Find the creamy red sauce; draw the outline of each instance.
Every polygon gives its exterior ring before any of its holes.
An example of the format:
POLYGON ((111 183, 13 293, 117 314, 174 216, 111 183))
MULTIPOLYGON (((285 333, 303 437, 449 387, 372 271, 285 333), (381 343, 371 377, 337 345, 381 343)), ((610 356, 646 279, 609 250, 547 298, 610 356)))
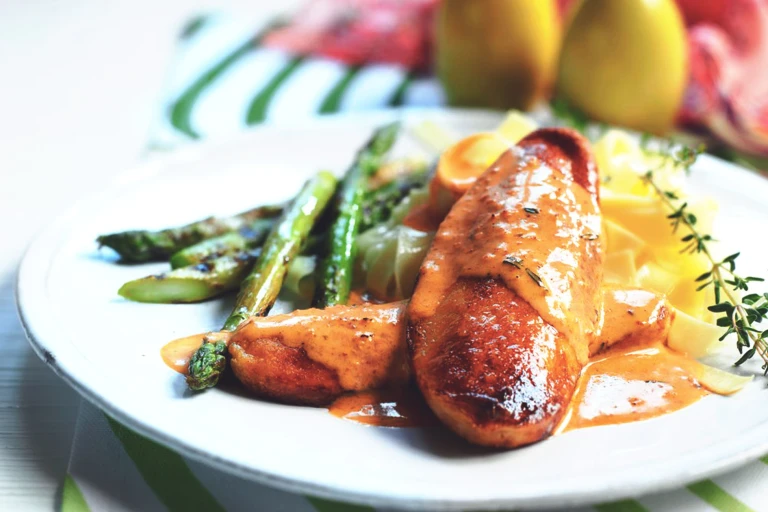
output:
MULTIPOLYGON (((560 427, 560 431, 646 419, 672 412, 693 403, 706 394, 695 379, 696 363, 670 350, 659 343, 642 346, 648 340, 641 337, 629 347, 622 346, 596 354, 583 371, 570 408, 560 427)), ((331 413, 341 418, 370 425, 389 427, 420 427, 437 425, 438 422, 416 389, 411 387, 399 390, 377 390, 343 395, 329 407, 331 413)), ((666 302, 654 293, 633 289, 606 288, 604 292, 604 325, 601 338, 609 346, 633 334, 656 335, 653 326, 658 324, 660 311, 666 302)), ((190 358, 210 333, 202 333, 174 340, 162 347, 160 353, 165 364, 175 371, 186 375, 190 358)), ((369 303, 370 298, 356 290, 349 301, 356 305, 369 303)), ((404 305, 398 305, 392 312, 401 310, 404 305)))
POLYGON ((365 424, 384 427, 425 427, 438 425, 439 422, 424 401, 417 389, 410 387, 403 389, 393 389, 362 392, 344 395, 336 400, 329 408, 330 413, 340 418, 365 424))
MULTIPOLYGON (((642 346, 642 340, 627 347, 623 345, 595 355, 584 369, 569 409, 558 430, 562 432, 586 427, 624 423, 652 418, 678 410, 697 401, 708 393, 695 380, 696 363, 658 343, 642 346)), ((337 417, 370 425, 401 428, 434 426, 439 423, 415 388, 411 387, 399 390, 377 390, 343 395, 328 408, 337 417)), ((634 329, 639 332, 655 323, 663 302, 658 295, 640 290, 609 289, 604 292, 606 327, 603 332, 609 344, 624 338, 634 329)), ((160 351, 163 362, 175 371, 186 375, 190 358, 210 333, 203 333, 177 339, 167 344, 160 351)), ((363 293, 356 292, 352 300, 359 304, 368 302, 363 293)))
POLYGON ((389 383, 407 381, 407 356, 404 343, 404 303, 386 304, 364 304, 356 307, 334 306, 323 310, 315 309, 299 310, 289 314, 250 319, 242 324, 233 336, 233 342, 247 344, 246 340, 277 340, 286 347, 298 349, 311 360, 334 372, 343 390, 362 390, 376 388, 389 383))
MULTIPOLYGON (((694 403, 708 393, 695 379, 696 363, 658 343, 647 347, 617 347, 597 356, 585 367, 568 411, 558 428, 557 433, 595 426, 618 424, 649 419, 676 411, 694 403)), ((399 391, 373 391, 345 395, 335 401, 329 408, 331 414, 344 419, 374 426, 407 428, 435 426, 439 423, 414 387, 399 391)))
POLYGON ((594 359, 584 369, 569 409, 558 430, 562 432, 586 427, 624 423, 648 419, 676 411, 694 403, 707 394, 695 378, 696 362, 672 351, 660 343, 644 347, 615 348, 594 359))
POLYGON ((189 362, 192 356, 201 345, 205 336, 208 333, 203 333, 173 340, 162 347, 160 353, 162 360, 167 366, 173 370, 183 374, 187 374, 189 362))
POLYGON ((402 221, 403 225, 417 231, 428 232, 436 231, 442 219, 435 215, 430 208, 430 204, 425 204, 413 207, 402 221))
MULTIPOLYGON (((642 420, 672 412, 693 403, 706 394, 695 379, 697 363, 669 349, 660 342, 665 339, 670 322, 668 304, 664 296, 643 290, 610 286, 602 289, 603 304, 602 327, 598 340, 590 346, 592 358, 582 371, 573 399, 558 431, 642 420)), ((416 388, 409 388, 397 394, 390 391, 345 395, 330 407, 334 415, 369 425, 396 427, 424 426, 422 421, 412 421, 408 418, 421 418, 430 412, 416 388)))
POLYGON ((177 339, 170 342, 163 346, 160 351, 161 358, 166 365, 173 370, 186 375, 188 371, 189 362, 192 356, 203 343, 206 337, 219 339, 223 339, 231 333, 201 333, 177 339))
POLYGON ((422 264, 419 284, 409 307, 409 316, 419 319, 432 317, 443 299, 459 277, 499 278, 571 342, 582 365, 588 359, 588 343, 598 329, 597 295, 601 281, 600 215, 597 197, 575 183, 569 166, 551 166, 517 147, 500 158, 454 206, 440 225, 430 251, 422 264))

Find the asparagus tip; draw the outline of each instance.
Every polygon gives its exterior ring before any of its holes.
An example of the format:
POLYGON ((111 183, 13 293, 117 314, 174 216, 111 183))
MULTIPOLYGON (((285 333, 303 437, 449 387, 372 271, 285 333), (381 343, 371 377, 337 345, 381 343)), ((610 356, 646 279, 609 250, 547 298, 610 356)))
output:
POLYGON ((129 231, 122 233, 115 233, 98 236, 96 240, 100 248, 105 247, 109 247, 119 254, 122 260, 126 262, 140 262, 147 261, 152 255, 148 250, 145 237, 139 231, 129 231))
POLYGON ((216 385, 220 377, 226 366, 226 359, 225 354, 227 346, 224 341, 217 341, 215 342, 206 342, 198 349, 192 357, 189 364, 189 370, 186 381, 189 388, 194 391, 201 391, 216 385))

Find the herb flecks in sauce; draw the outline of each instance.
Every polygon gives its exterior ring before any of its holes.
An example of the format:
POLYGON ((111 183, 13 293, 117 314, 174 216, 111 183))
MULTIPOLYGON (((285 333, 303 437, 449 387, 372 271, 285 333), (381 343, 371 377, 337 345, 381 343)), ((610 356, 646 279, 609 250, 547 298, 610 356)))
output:
POLYGON ((525 271, 530 278, 540 287, 542 288, 546 288, 546 287, 541 277, 536 273, 530 269, 526 267, 525 271))
POLYGON ((512 255, 508 255, 504 260, 504 263, 509 264, 519 269, 523 268, 522 267, 522 259, 516 256, 512 255))

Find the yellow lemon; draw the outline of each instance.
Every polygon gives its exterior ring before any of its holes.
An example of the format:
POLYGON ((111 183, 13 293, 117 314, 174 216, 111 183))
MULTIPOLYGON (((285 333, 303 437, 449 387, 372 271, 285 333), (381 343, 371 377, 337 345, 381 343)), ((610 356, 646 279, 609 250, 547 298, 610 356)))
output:
POLYGON ((584 0, 576 13, 566 33, 559 62, 558 91, 573 105, 595 119, 653 133, 662 133, 670 128, 680 105, 687 77, 687 49, 685 28, 679 11, 673 0, 584 0))
POLYGON ((547 95, 553 85, 560 40, 560 25, 554 0, 443 0, 438 9, 436 24, 436 70, 451 104, 460 105, 526 109, 547 95))

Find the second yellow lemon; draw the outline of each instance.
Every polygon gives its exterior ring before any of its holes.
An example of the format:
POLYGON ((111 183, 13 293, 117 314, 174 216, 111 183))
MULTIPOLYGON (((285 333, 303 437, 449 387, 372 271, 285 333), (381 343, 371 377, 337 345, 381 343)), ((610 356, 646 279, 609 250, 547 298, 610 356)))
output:
POLYGON ((644 131, 662 133, 670 128, 680 105, 687 77, 687 50, 685 28, 679 11, 673 0, 584 0, 574 16, 564 40, 559 64, 558 91, 570 103, 595 119, 644 131))

